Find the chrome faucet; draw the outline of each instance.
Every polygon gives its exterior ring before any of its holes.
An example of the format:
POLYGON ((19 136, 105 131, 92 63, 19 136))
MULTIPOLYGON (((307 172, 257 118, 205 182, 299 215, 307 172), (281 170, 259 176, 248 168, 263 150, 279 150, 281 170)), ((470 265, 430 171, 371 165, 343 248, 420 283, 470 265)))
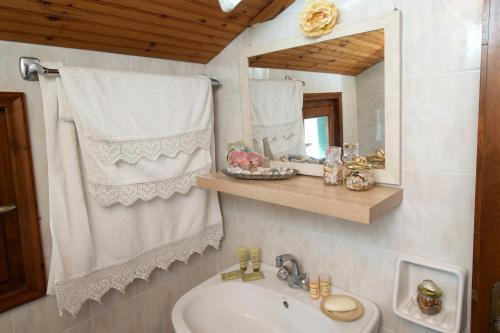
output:
POLYGON ((306 273, 300 273, 300 268, 297 259, 294 255, 288 254, 284 254, 276 257, 276 265, 279 269, 277 273, 277 276, 280 280, 287 281, 290 288, 301 288, 307 291, 309 290, 309 280, 306 273), (284 265, 290 261, 291 267, 284 265))

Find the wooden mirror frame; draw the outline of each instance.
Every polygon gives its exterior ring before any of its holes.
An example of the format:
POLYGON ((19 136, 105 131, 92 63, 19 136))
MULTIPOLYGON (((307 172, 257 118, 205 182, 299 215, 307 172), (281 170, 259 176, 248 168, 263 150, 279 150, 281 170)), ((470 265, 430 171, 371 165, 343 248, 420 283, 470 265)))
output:
MULTIPOLYGON (((240 91, 243 114, 243 130, 245 142, 253 144, 251 124, 251 116, 249 86, 249 65, 248 58, 263 54, 305 45, 313 44, 342 37, 380 29, 384 29, 385 105, 385 147, 386 157, 385 170, 375 170, 376 182, 394 185, 401 185, 401 30, 400 25, 401 17, 399 9, 381 18, 351 23, 338 24, 331 33, 319 38, 310 39, 300 34, 262 46, 256 46, 243 50, 240 55, 240 91)), ((272 161, 271 166, 288 166, 299 170, 301 174, 316 176, 323 176, 323 165, 301 163, 272 161)))

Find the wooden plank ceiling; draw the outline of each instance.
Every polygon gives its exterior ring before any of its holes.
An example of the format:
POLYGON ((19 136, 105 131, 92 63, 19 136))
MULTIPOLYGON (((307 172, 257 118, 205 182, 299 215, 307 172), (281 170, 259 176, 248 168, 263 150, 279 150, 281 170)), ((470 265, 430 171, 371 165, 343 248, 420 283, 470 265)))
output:
POLYGON ((231 13, 224 13, 220 8, 217 0, 0 0, 0 40, 5 40, 101 51, 201 63, 206 63, 214 57, 249 25, 273 18, 295 1, 293 0, 243 0, 231 13))
POLYGON ((350 75, 357 75, 372 66, 380 62, 384 59, 384 31, 382 29, 339 38, 331 40, 278 51, 249 58, 249 67, 284 69, 350 75))

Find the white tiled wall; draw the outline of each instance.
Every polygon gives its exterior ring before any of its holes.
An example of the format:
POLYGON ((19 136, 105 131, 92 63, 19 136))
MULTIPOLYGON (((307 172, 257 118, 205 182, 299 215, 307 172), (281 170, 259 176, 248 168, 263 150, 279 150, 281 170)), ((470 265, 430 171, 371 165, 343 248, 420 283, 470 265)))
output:
MULTIPOLYGON (((59 316, 54 296, 45 297, 0 314, 0 333, 7 333, 102 333, 106 332, 129 333, 172 333, 170 314, 173 305, 180 295, 215 273, 216 266, 214 249, 206 249, 203 259, 198 255, 192 256, 187 265, 176 261, 167 272, 155 270, 148 282, 137 280, 127 287, 125 295, 113 290, 104 296, 101 304, 91 301, 86 304, 74 319, 71 315, 59 316)), ((178 74, 198 74, 207 72, 205 65, 96 52, 0 41, 0 91, 12 91, 25 92, 30 130, 36 187, 45 260, 47 267, 50 262, 51 240, 48 216, 48 194, 46 148, 41 94, 38 82, 28 82, 21 79, 18 67, 19 56, 33 56, 45 61, 63 62, 68 65, 86 66, 111 69, 148 71, 147 72, 178 74)))
MULTIPOLYGON (((392 311, 391 303, 396 261, 399 251, 427 256, 459 265, 471 271, 472 255, 474 193, 481 31, 482 0, 337 0, 341 22, 350 22, 382 16, 396 7, 402 11, 402 82, 403 86, 402 133, 404 203, 396 209, 371 225, 362 225, 259 202, 223 195, 222 203, 226 234, 221 253, 217 253, 217 264, 219 269, 235 262, 235 248, 240 245, 262 246, 264 260, 272 264, 276 255, 288 252, 298 256, 305 270, 310 272, 331 271, 335 285, 367 298, 376 303, 382 314, 382 332, 429 332, 398 318, 392 311)), ((224 143, 241 139, 238 56, 241 49, 270 42, 298 34, 297 18, 306 1, 299 0, 273 21, 248 29, 207 66, 209 73, 221 79, 224 86, 216 92, 216 127, 223 130, 215 131, 219 166, 224 164, 224 143)))

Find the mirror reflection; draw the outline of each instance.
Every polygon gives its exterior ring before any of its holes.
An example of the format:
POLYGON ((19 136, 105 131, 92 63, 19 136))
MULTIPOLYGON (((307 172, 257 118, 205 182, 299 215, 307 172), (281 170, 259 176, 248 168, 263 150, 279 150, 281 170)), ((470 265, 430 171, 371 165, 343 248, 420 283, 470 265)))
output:
POLYGON ((383 168, 385 130, 384 115, 384 31, 381 29, 321 42, 249 57, 249 83, 252 119, 252 131, 254 149, 274 160, 308 163, 323 163, 328 146, 340 146, 359 143, 359 154, 379 161, 379 167, 383 168))

